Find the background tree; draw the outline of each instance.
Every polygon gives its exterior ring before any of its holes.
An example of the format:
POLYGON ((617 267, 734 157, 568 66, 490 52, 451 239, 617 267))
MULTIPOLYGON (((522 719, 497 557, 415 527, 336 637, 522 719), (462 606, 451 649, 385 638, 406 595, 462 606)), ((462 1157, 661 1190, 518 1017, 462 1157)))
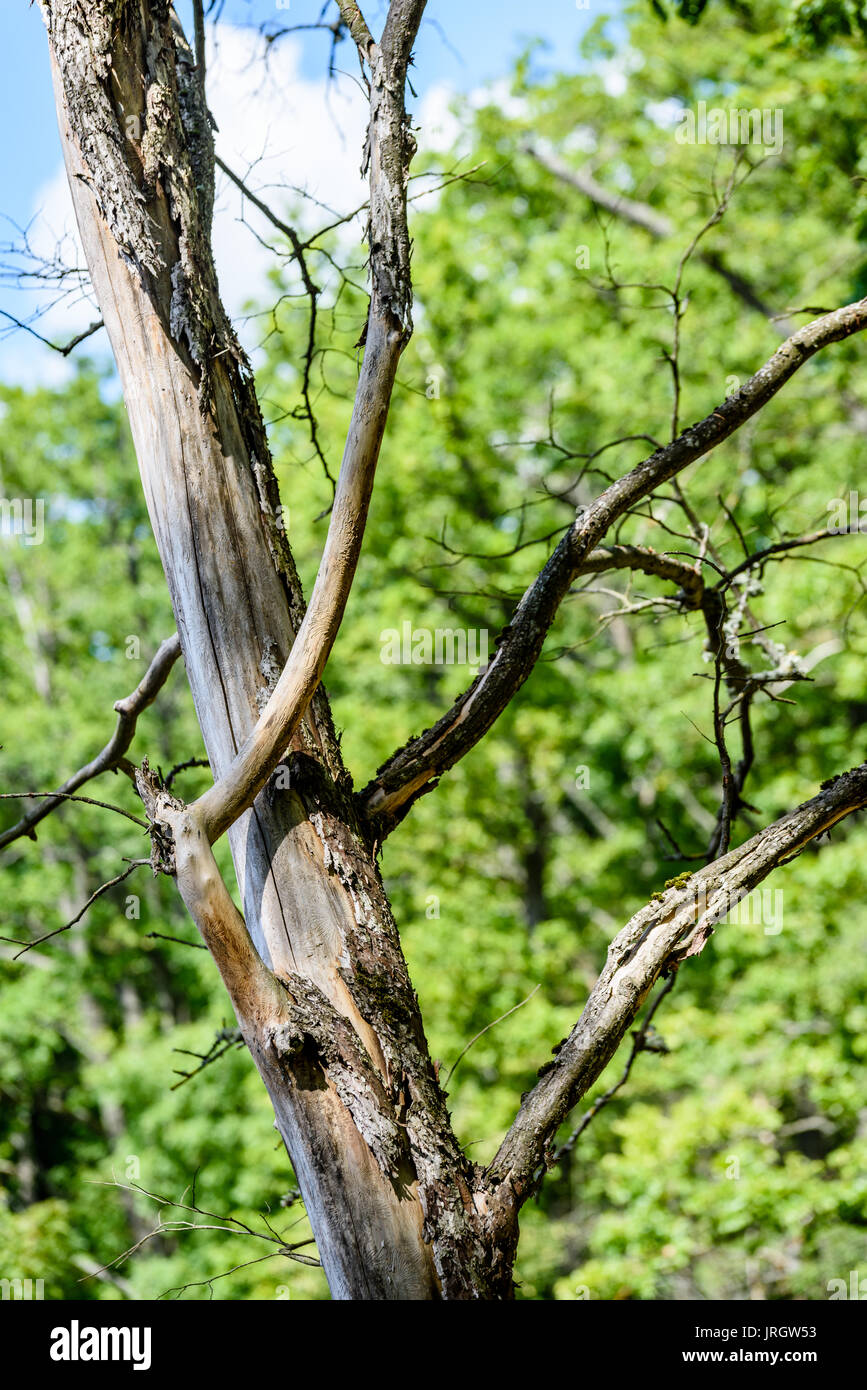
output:
MULTIPOLYGON (((515 1207, 534 1191, 546 1158, 557 1154, 555 1133, 568 1108, 593 1081, 628 1028, 647 990, 662 970, 671 978, 672 956, 682 953, 684 936, 695 927, 695 880, 673 887, 664 900, 665 931, 647 931, 661 911, 655 902, 640 910, 609 960, 620 967, 614 979, 634 984, 635 992, 607 1014, 592 1008, 526 1102, 498 1158, 496 1141, 488 1141, 488 1168, 476 1168, 460 1157, 422 1041, 408 983, 401 995, 409 1014, 394 1016, 394 979, 404 977, 372 859, 390 827, 404 816, 414 793, 464 755, 494 717, 504 713, 485 742, 454 772, 454 789, 446 785, 411 811, 418 827, 408 858, 434 864, 432 897, 440 899, 440 864, 461 875, 461 857, 495 865, 511 929, 502 945, 496 936, 497 915, 491 913, 489 885, 481 884, 474 892, 461 879, 462 910, 476 932, 450 931, 447 939, 463 962, 463 975, 478 977, 470 997, 479 1028, 527 994, 537 969, 549 980, 553 997, 533 1002, 505 1027, 526 1029, 513 1071, 500 1065, 499 1028, 487 1034, 460 1065, 466 1077, 471 1066, 476 1095, 486 1076, 497 1075, 494 1096, 486 1101, 495 1133, 508 1125, 515 1094, 527 1082, 529 1061, 572 1025, 576 1010, 574 986, 562 985, 571 972, 587 990, 615 922, 693 860, 716 856, 727 848, 732 822, 746 834, 809 792, 803 770, 794 771, 787 756, 795 717, 810 735, 813 714, 808 687, 798 688, 800 717, 784 708, 781 713, 772 697, 803 671, 787 657, 788 645, 777 650, 772 632, 756 647, 745 635, 782 615, 813 653, 833 639, 821 627, 828 615, 817 594, 842 612, 861 595, 854 570, 834 571, 824 591, 811 566, 807 580, 777 580, 776 575, 792 573, 776 557, 790 550, 762 553, 782 539, 786 543, 821 529, 828 484, 816 462, 816 437, 828 430, 857 447, 858 401, 854 349, 834 348, 834 390, 821 383, 813 397, 799 400, 794 421, 790 394, 769 405, 737 440, 746 440, 737 465, 746 482, 731 487, 731 462, 714 454, 690 480, 688 499, 680 490, 645 500, 676 471, 740 426, 755 407, 766 401, 815 346, 834 341, 862 327, 863 305, 825 318, 771 360, 772 368, 740 388, 749 368, 771 354, 780 335, 764 314, 745 300, 745 284, 754 298, 793 316, 814 263, 817 236, 825 227, 811 222, 803 170, 783 181, 794 214, 791 246, 780 243, 777 270, 768 270, 766 229, 770 194, 763 178, 780 197, 780 169, 763 166, 736 189, 739 234, 736 257, 725 247, 700 262, 697 255, 685 263, 691 304, 712 306, 700 338, 706 357, 696 353, 690 337, 689 373, 672 350, 670 309, 677 324, 687 301, 675 278, 685 245, 735 190, 725 187, 731 168, 720 169, 716 190, 707 180, 708 150, 674 147, 670 129, 643 113, 651 99, 690 92, 653 64, 653 78, 634 83, 620 104, 610 99, 603 155, 594 159, 592 176, 603 189, 607 173, 622 181, 624 155, 630 153, 630 189, 672 222, 672 241, 608 210, 609 220, 593 221, 584 196, 566 179, 559 162, 579 173, 582 167, 567 147, 553 158, 545 141, 559 140, 584 109, 589 118, 579 124, 580 147, 601 139, 591 114, 599 111, 600 91, 595 81, 535 83, 531 65, 519 70, 516 92, 526 106, 514 128, 495 110, 480 112, 470 166, 488 160, 473 180, 450 186, 436 211, 424 215, 417 226, 416 265, 423 328, 404 358, 400 378, 414 390, 398 392, 389 437, 400 464, 386 473, 386 491, 376 496, 370 539, 381 558, 368 575, 363 571, 328 679, 340 707, 349 713, 353 701, 356 719, 347 718, 343 749, 356 745, 361 756, 350 764, 360 770, 359 784, 376 762, 369 760, 369 748, 387 768, 350 804, 325 715, 326 773, 310 765, 321 756, 310 742, 298 743, 291 763, 291 793, 309 798, 305 816, 299 817, 296 803, 289 837, 310 859, 309 816, 319 816, 328 796, 340 853, 352 853, 388 941, 377 971, 387 970, 392 997, 385 1004, 364 968, 359 1003, 357 979, 350 988, 366 1056, 330 1009, 326 990, 310 995, 310 983, 328 975, 326 962, 311 955, 302 983, 298 970, 279 967, 274 945, 280 934, 268 936, 263 894, 242 874, 244 908, 258 947, 297 996, 273 1004, 271 980, 248 953, 238 974, 223 955, 224 978, 228 974, 243 1028, 258 1030, 262 1019, 245 1016, 251 977, 260 979, 252 1011, 276 1009, 293 1054, 291 1078, 270 1079, 279 1115, 281 1105, 298 1103, 299 1076, 324 1078, 326 1094, 313 1093, 313 1101, 305 1111, 312 1153, 325 1130, 343 1136, 329 1163, 313 1162, 309 1172, 299 1157, 298 1137, 289 1142, 333 1291, 357 1296, 420 1296, 428 1241, 434 1248, 437 1279, 445 1282, 446 1295, 507 1293, 515 1207), (448 677, 410 667, 398 675, 379 662, 377 633, 408 611, 415 618, 418 590, 410 571, 418 568, 427 535, 429 566, 421 569, 429 615, 434 627, 440 614, 456 614, 469 626, 485 626, 491 607, 504 621, 528 584, 529 598, 504 637, 489 672, 473 688, 472 704, 482 714, 442 726, 447 758, 431 757, 429 737, 399 754, 387 764, 394 736, 394 714, 384 709, 372 719, 384 678, 400 689, 406 703, 406 730, 434 720, 457 694, 459 714, 469 707, 459 690, 443 690, 448 677), (407 1188, 393 1205, 386 1181, 381 1205, 365 1214, 374 1241, 378 1222, 398 1220, 403 1234, 393 1238, 413 1249, 411 1196, 412 1168, 425 1190, 424 1165, 435 1135, 437 1165, 447 1160, 448 1176, 436 1189, 445 1209, 429 1217, 420 1259, 413 1258, 399 1280, 390 1272, 372 1288, 370 1262, 327 1247, 328 1213, 320 1209, 320 1194, 331 1181, 341 1201, 369 1205, 370 1153, 380 1172, 394 1176, 396 1162, 413 1165, 407 1172, 407 1188), (707 648, 709 683, 692 679, 680 670, 695 721, 709 730, 715 748, 696 732, 685 748, 683 709, 670 702, 671 667, 663 667, 658 653, 637 651, 628 624, 637 597, 641 610, 707 648), (721 753, 725 775, 727 747, 721 733, 721 701, 731 700, 742 731, 761 748, 763 810, 771 812, 751 820, 735 766, 725 782, 721 809, 714 805, 721 753), (515 704, 509 702, 527 675, 560 599, 578 584, 589 592, 583 607, 569 605, 565 651, 557 665, 540 664, 515 704), (652 184, 648 171, 659 170, 660 155, 682 161, 681 178, 694 178, 694 201, 669 213, 660 202, 676 180, 668 170, 652 184), (774 510, 779 504, 779 478, 797 469, 804 503, 796 518, 790 504, 782 526, 774 510), (678 423, 694 414, 706 422, 669 448, 651 453, 650 435, 678 434, 678 423), (637 803, 646 810, 663 795, 661 812, 667 830, 648 840, 640 819, 635 826, 637 803), (574 231, 578 206, 594 275, 575 274, 574 231), (541 581, 535 581, 535 553, 525 542, 538 534, 557 542, 541 581), (745 595, 762 606, 761 623, 733 595, 744 594, 743 578, 767 584, 766 595, 745 595), (590 929, 577 960, 573 897, 580 891, 590 929), (649 729, 635 694, 653 698, 660 713, 657 726, 649 729), (479 855, 469 825, 480 823, 497 854, 479 855), (621 443, 606 459, 595 452, 625 433, 645 436, 643 441, 621 443), (623 369, 630 384, 643 381, 626 404, 613 368, 623 369), (385 1086, 377 1079, 371 1028, 385 1056, 385 1086), (569 722, 577 706, 593 713, 583 720, 579 748, 569 722), (572 760, 590 768, 591 787, 575 786, 572 760), (671 421, 671 380, 682 393, 680 418, 671 421), (492 775, 507 788, 515 811, 506 813, 501 792, 492 793, 492 775), (746 625, 743 644, 731 655, 723 641, 746 625), (624 273, 614 264, 621 245, 637 273, 624 273), (506 971, 481 968, 486 948, 506 971), (598 470, 627 479, 607 490, 598 470), (527 148, 525 112, 531 112, 535 138, 527 148), (629 462, 648 453, 651 462, 629 474, 629 462), (477 1192, 475 1208, 458 1200, 462 1190, 477 1192), (503 1213, 503 1224, 489 1223, 485 1205, 503 1213), (612 575, 627 577, 628 586, 611 593, 612 575), (679 862, 659 872, 674 843, 679 862), (509 330, 509 315, 520 315, 521 337, 509 330), (394 1084, 398 1054, 407 1086, 394 1084), (737 628, 726 628, 729 604, 739 619, 737 628), (582 844, 582 870, 575 871, 575 843, 582 844), (674 213, 687 230, 679 246, 674 213), (569 509, 582 508, 577 523, 568 526, 569 509), (612 608, 616 616, 605 618, 599 633, 600 611, 612 608), (581 313, 582 337, 574 333, 575 316, 581 313), (510 969, 521 989, 507 989, 510 969), (396 1131, 406 1126, 408 1153, 396 1131), (514 928, 529 933, 518 947, 514 928), (625 524, 609 535, 609 528, 621 516, 625 524), (642 281, 635 290, 620 287, 633 279, 642 281), (349 1126, 362 1134, 364 1146, 357 1144, 349 1126), (594 637, 592 665, 585 644, 594 637), (472 327, 468 357, 464 332, 472 327), (714 524, 706 535, 700 517, 714 524), (441 528, 447 498, 448 527, 441 528), (597 345, 589 362, 586 343, 597 345), (500 534, 490 547, 490 528, 500 534), (720 360, 721 352, 732 352, 731 361, 720 360), (716 708, 715 729, 707 710, 716 708), (669 362, 659 363, 661 345, 669 362), (450 847, 461 847, 457 863, 450 847), (450 831, 444 844, 443 817, 450 831)), ((786 817, 772 833, 759 834, 748 854, 717 864, 705 876, 726 890, 751 886, 847 810, 862 804, 863 772, 833 783, 793 819, 786 817)), ((354 387, 351 350, 367 308, 350 284, 337 277, 319 309, 319 351, 315 354, 321 433, 329 441, 348 426, 339 390, 351 396, 354 387), (332 403, 321 397, 322 383, 339 392, 332 403)), ((636 1278, 643 1254, 627 1236, 623 1258, 618 1264, 617 1200, 625 1206, 622 1188, 613 1202, 604 1177, 594 1174, 606 1212, 597 1235, 604 1256, 593 1283, 613 1278, 615 1291, 636 1278)), ((679 1260, 689 1267, 694 1254, 682 1223, 652 1212, 665 1213, 675 1184, 644 1198, 650 1206, 645 1239, 653 1242, 658 1230, 671 1237, 641 1280, 674 1276, 679 1260)), ((827 215, 838 219, 842 198, 850 199, 857 229, 857 139, 815 157, 827 179, 827 215)), ((299 563, 310 565, 322 544, 313 518, 323 509, 315 474, 308 469, 300 506, 292 493, 292 541, 299 563)), ((304 341, 293 320, 271 338, 271 363, 262 378, 267 404, 285 394, 292 410, 291 374, 287 385, 284 364, 303 361, 304 341)), ((178 309, 151 284, 148 301, 164 336, 151 379, 159 382, 159 370, 190 372, 195 383, 194 364, 185 361, 172 339, 172 315, 178 309)), ((849 762, 845 719, 831 735, 827 749, 812 738, 803 751, 815 781, 849 762)), ((821 277, 823 302, 844 302, 859 264, 858 241, 840 245, 839 264, 821 277)), ((836 1128, 814 1097, 794 1085, 790 1103, 807 1115, 780 1116, 780 1128, 817 1115, 830 1125, 836 1150, 852 1136, 848 1119, 836 1128)), ((252 726, 257 712, 255 685, 272 670, 276 675, 286 654, 268 647, 248 672, 247 726, 252 726)), ((232 951, 247 950, 240 922, 214 879, 207 893, 215 892, 232 951)), ((241 634, 233 604, 227 603, 227 672, 239 678, 241 634)), ((172 819, 185 813, 170 803, 159 783, 139 782, 147 798, 157 798, 159 806, 148 806, 153 820, 172 819)), ((253 403, 243 379, 231 386, 223 414, 213 406, 222 429, 239 401, 251 413, 253 403)), ((165 454, 157 460, 142 446, 141 433, 154 423, 138 419, 140 464, 163 486, 165 454)), ((288 799, 278 771, 264 796, 269 815, 283 815, 288 799)), ((857 537, 829 537, 818 554, 838 563, 838 549, 846 546, 847 564, 859 543, 857 537)), ((420 955, 439 953, 440 920, 426 917, 420 955)), ((139 277, 107 258, 110 274, 123 279, 123 294, 142 295, 139 277)), ((187 390, 186 430, 200 438, 197 392, 187 390)), ((197 708, 208 742, 207 705, 214 690, 202 677, 197 708)), ((209 528, 215 527, 224 483, 205 497, 209 528)), ((752 1211, 749 1197, 738 1196, 728 1234, 745 1229, 736 1222, 752 1211)), ((206 544, 201 559, 212 565, 227 554, 225 538, 206 544)), ((355 887, 337 864, 327 882, 351 898, 355 887)), ((790 85, 794 81, 791 53, 778 54, 779 71, 790 85)), ((796 962, 791 995, 778 1000, 781 1009, 788 1009, 804 978, 796 962)), ((784 1190, 797 1185, 797 1164, 782 1163, 784 1190)), ((744 56, 739 41, 727 49, 736 79, 744 56)), ((304 876, 308 897, 296 899, 302 920, 310 911, 310 868, 304 876)), ((131 380, 141 383, 141 360, 135 353, 127 361, 131 380)), ((826 60, 836 79, 845 74, 845 56, 826 60)), ((653 44, 647 25, 638 24, 632 42, 653 44)), ((814 132, 807 118, 795 134, 807 147, 814 132)), ((686 49, 666 48, 674 75, 686 49)), ((730 91, 732 72, 721 63, 719 90, 730 91)), ((815 895, 817 863, 805 875, 806 892, 815 895)), ((244 773, 241 801, 262 771, 244 773)), ((281 901, 296 893, 289 876, 281 883, 281 901)), ((840 112, 847 110, 845 81, 837 83, 840 112)), ((216 576, 198 601, 215 602, 216 576)), ((340 533, 340 503, 330 521, 333 535, 340 533)), ((791 1131, 821 1137, 823 1124, 791 1131)), ((341 477, 352 485, 353 450, 341 477)), ((840 1052, 827 1054, 827 1084, 840 1052)), ((472 1115, 473 1091, 457 1093, 472 1115)), ((763 89, 762 104, 773 104, 772 83, 763 89)), ((204 656, 185 648, 188 668, 204 656)), ((687 970, 705 971, 709 952, 687 970)), ((158 204, 161 184, 144 185, 158 204)), ((242 836, 236 831, 232 840, 237 863, 242 836)), ((220 789, 220 763, 208 745, 220 789)), ((67 825, 79 824, 68 807, 63 814, 67 825)), ((641 1184, 633 1152, 633 1189, 641 1184)), ((362 392, 378 362, 362 374, 362 392)), ((162 89, 151 94, 152 107, 164 99, 162 89)), ((797 1217, 780 1223, 789 1235, 797 1217)), ((817 1022, 814 1014, 786 1025, 817 1022)), ((695 1002, 682 1014, 687 1029, 695 1002)), ((316 646, 313 673, 325 649, 316 646)), ((341 1010, 347 1006, 347 994, 338 988, 341 1010)), ((193 890, 194 915, 204 917, 193 890)), ((473 1024, 459 1020, 465 1039, 473 1024)), ((200 920, 207 941, 212 922, 200 920)), ((219 960, 224 947, 210 936, 219 960)), ((681 1138, 678 1154, 693 1152, 681 1138)), ((364 362, 371 360, 370 327, 364 362)), ((730 1115, 743 1107, 735 1094, 730 1115)), ((755 38, 774 52, 774 40, 755 38)), ((700 664, 697 645, 689 670, 700 664)), ((396 901, 402 893, 397 863, 396 901)), ((206 792, 203 804, 214 805, 213 793, 206 792)), ((210 865, 201 849, 192 857, 210 865)), ((196 446, 210 456, 209 440, 196 446)), ((560 1155, 571 1166, 575 1151, 560 1155)), ((272 749, 275 763, 286 745, 272 749)), ((425 885, 416 869, 416 892, 425 885)), ((91 393, 91 408, 97 412, 99 399, 91 393)), ((836 1177, 846 1191, 844 1170, 836 1177)), ((458 1133, 462 1133, 460 1110, 456 1114, 458 1133)), ((290 440, 297 451, 297 426, 290 440)), ((765 952, 774 938, 760 941, 765 952)), ((273 622, 273 607, 268 608, 268 624, 273 622)))

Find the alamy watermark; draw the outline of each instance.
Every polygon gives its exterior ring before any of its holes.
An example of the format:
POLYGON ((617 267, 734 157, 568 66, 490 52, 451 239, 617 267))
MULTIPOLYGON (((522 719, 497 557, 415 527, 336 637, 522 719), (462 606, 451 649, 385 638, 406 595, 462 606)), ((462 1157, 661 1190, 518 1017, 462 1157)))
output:
POLYGON ((826 504, 829 515, 827 530, 830 534, 862 533, 867 535, 867 495, 862 499, 857 491, 849 491, 847 498, 833 498, 826 504))
POLYGON ((841 1300, 867 1301, 867 1277, 861 1278, 858 1270, 850 1270, 848 1282, 843 1278, 834 1278, 828 1281, 827 1286, 830 1301, 841 1300))
POLYGON ((706 881, 700 881, 694 890, 695 901, 696 923, 706 925, 726 924, 736 926, 761 926, 765 935, 770 936, 778 935, 783 930, 783 905, 784 897, 782 889, 720 889, 709 887, 706 881))
POLYGON ((469 629, 445 629, 413 628, 411 621, 404 621, 401 628, 383 630, 380 634, 381 649, 380 658, 383 664, 414 665, 466 665, 482 670, 488 666, 489 630, 469 629))
POLYGON ((44 1279, 1 1278, 0 1283, 0 1300, 4 1301, 11 1300, 23 1301, 44 1300, 44 1279))
POLYGON ((131 1362, 134 1370, 148 1370, 151 1365, 151 1346, 152 1332, 150 1327, 110 1327, 80 1326, 78 1319, 73 1319, 68 1327, 58 1326, 51 1330, 50 1358, 54 1361, 94 1361, 131 1362))
POLYGON ((699 100, 695 112, 690 108, 683 111, 674 137, 680 144, 759 145, 770 148, 778 156, 783 150, 783 108, 767 108, 757 109, 708 107, 707 102, 699 100))
POLYGON ((20 498, 7 499, 0 497, 0 537, 20 536, 26 546, 40 545, 44 539, 44 518, 45 506, 44 499, 20 498))

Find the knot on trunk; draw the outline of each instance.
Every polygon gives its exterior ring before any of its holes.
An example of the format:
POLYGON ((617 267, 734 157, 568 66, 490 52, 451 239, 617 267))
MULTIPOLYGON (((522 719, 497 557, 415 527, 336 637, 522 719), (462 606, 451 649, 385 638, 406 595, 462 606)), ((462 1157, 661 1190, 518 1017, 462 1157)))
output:
POLYGON ((158 771, 151 768, 145 756, 140 767, 135 772, 135 785, 144 806, 149 824, 149 833, 151 840, 151 863, 155 877, 159 872, 173 877, 176 872, 174 834, 170 823, 165 817, 165 810, 180 811, 184 809, 184 803, 171 794, 158 771))
POLYGON ((298 1085, 309 1085, 311 1063, 338 1095, 383 1173, 402 1195, 415 1177, 404 1127, 396 1119, 394 1103, 380 1074, 349 1019, 342 1015, 312 981, 291 973, 278 979, 287 995, 286 1012, 270 1026, 266 1044, 276 1063, 298 1085))

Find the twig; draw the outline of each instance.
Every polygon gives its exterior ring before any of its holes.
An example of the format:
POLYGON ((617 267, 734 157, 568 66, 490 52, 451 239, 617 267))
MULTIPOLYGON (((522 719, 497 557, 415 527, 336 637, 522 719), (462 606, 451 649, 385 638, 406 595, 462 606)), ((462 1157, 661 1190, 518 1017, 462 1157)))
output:
POLYGON ((177 1219, 165 1222, 160 1221, 155 1229, 149 1232, 134 1244, 97 1270, 87 1274, 84 1278, 92 1278, 120 1265, 138 1251, 148 1240, 166 1233, 179 1233, 186 1230, 217 1230, 236 1235, 241 1234, 266 1241, 278 1247, 272 1252, 306 1265, 319 1267, 320 1261, 308 1256, 297 1253, 303 1246, 311 1244, 312 1238, 288 1246, 279 1235, 265 1234, 255 1230, 237 1217, 229 1216, 219 1216, 195 1205, 172 1200, 151 1192, 137 1183, 123 1184, 114 1179, 110 1181, 91 1180, 97 1185, 104 1185, 142 1194, 163 1207, 170 1207, 209 1218, 207 1223, 198 1223, 177 1219))
POLYGON ((66 345, 59 345, 40 334, 30 325, 4 310, 0 309, 0 314, 16 327, 28 333, 46 346, 66 357, 82 342, 97 332, 104 324, 102 319, 95 321, 75 336, 66 345))
MULTIPOLYGON (((46 804, 30 812, 14 825, 0 834, 0 849, 23 835, 35 840, 34 827, 64 800, 75 799, 88 801, 88 798, 75 798, 70 795, 86 782, 106 771, 118 769, 133 739, 139 714, 153 702, 180 654, 179 636, 175 634, 160 645, 144 677, 132 693, 113 705, 119 719, 113 736, 96 758, 74 773, 55 793, 28 793, 19 795, 46 800, 46 804)), ((124 815, 147 828, 144 822, 124 811, 124 815)), ((4 794, 13 799, 17 794, 4 794)), ((107 805, 101 802, 93 802, 97 805, 107 805)), ((110 805, 113 810, 121 809, 110 805)))
POLYGON ((530 1001, 541 988, 541 984, 537 984, 528 996, 499 1017, 487 1025, 468 1042, 455 1061, 449 1071, 443 1084, 443 1090, 445 1091, 451 1078, 460 1062, 472 1047, 481 1037, 530 1001))
POLYGON ((557 1165, 572 1150, 581 1135, 602 1108, 607 1105, 627 1081, 637 1057, 642 1051, 654 1050, 647 1047, 647 1039, 652 1020, 662 1001, 675 985, 677 976, 673 970, 666 983, 650 1007, 640 1028, 633 1032, 633 1042, 625 1068, 618 1081, 596 1100, 583 1117, 567 1141, 556 1150, 551 1160, 551 1166, 557 1165))
POLYGON ((128 868, 114 878, 104 883, 92 893, 78 913, 66 924, 27 943, 8 937, 0 936, 0 940, 12 944, 20 945, 23 949, 15 953, 12 959, 17 960, 29 950, 58 935, 68 930, 82 918, 89 907, 95 900, 110 889, 126 879, 138 868, 150 864, 150 859, 142 859, 131 862, 128 868))
POLYGON ((318 301, 321 290, 312 280, 305 256, 306 246, 302 242, 294 228, 275 214, 264 201, 251 191, 244 182, 219 156, 215 156, 215 163, 239 189, 247 199, 287 237, 292 247, 293 259, 297 260, 304 288, 310 303, 308 334, 302 379, 301 394, 304 405, 304 417, 308 422, 311 443, 332 488, 332 497, 336 488, 336 481, 332 474, 319 440, 318 429, 311 398, 311 374, 315 348, 318 301))
POLYGON ((243 1046, 243 1038, 239 1029, 235 1027, 230 1029, 221 1029, 217 1034, 210 1048, 206 1054, 200 1054, 184 1049, 172 1049, 177 1052, 196 1057, 201 1064, 190 1072, 175 1072, 183 1078, 171 1087, 172 1092, 177 1089, 214 1062, 218 1060, 230 1050, 243 1046))
MULTIPOLYGON (((87 797, 60 792, 32 792, 4 793, 0 794, 0 799, 47 799, 53 802, 68 801, 75 801, 111 810, 125 817, 146 830, 150 829, 147 823, 124 809, 114 804, 87 797)), ((0 836, 0 848, 16 836, 13 831, 19 834, 26 833, 16 827, 0 836)))
POLYGON ((189 941, 169 935, 154 931, 146 934, 147 939, 157 938, 198 949, 206 950, 207 948, 201 943, 189 941))
POLYGON ((173 781, 174 777, 183 771, 196 767, 210 767, 210 761, 206 758, 198 758, 194 757, 175 765, 164 779, 165 788, 170 789, 173 781))

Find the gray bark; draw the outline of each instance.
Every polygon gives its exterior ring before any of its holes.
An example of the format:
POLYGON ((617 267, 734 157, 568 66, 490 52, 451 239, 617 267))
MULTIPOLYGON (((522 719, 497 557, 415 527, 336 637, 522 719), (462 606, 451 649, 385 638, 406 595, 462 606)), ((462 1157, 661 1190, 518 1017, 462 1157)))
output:
MULTIPOLYGON (((285 667, 305 613, 293 560, 279 525, 277 490, 248 363, 222 310, 210 255, 211 137, 189 52, 168 7, 155 0, 45 0, 65 161, 88 265, 119 369, 149 511, 168 583, 197 714, 216 781, 227 775, 272 692, 272 673, 285 667)), ((281 790, 273 776, 228 831, 245 917, 249 953, 232 947, 221 963, 244 1035, 265 1081, 298 1178, 333 1297, 370 1299, 496 1296, 509 1290, 508 1264, 490 1272, 472 1194, 477 1180, 453 1137, 425 1042, 421 1021, 370 845, 356 819, 324 692, 319 690, 284 754, 291 786, 281 790)), ((398 352, 409 309, 399 251, 394 281, 379 283, 379 299, 391 317, 367 349, 368 373, 398 352)), ((370 146, 404 133, 391 86, 378 94, 385 121, 373 133, 370 146)), ((405 200, 405 163, 386 162, 389 181, 378 197, 405 200)), ((394 74, 371 54, 381 85, 394 74)), ((198 924, 213 950, 207 910, 198 924)), ((367 430, 372 402, 365 401, 360 424, 367 430)), ((200 903, 218 891, 210 878, 200 903)), ((202 846, 207 879, 209 847, 202 846)))
MULTIPOLYGON (((280 519, 279 500, 251 371, 221 306, 210 252, 213 164, 211 129, 193 59, 166 0, 44 0, 64 154, 86 257, 119 369, 148 506, 177 620, 180 643, 215 782, 199 801, 185 807, 143 763, 135 778, 148 814, 155 869, 172 874, 227 987, 241 1031, 268 1091, 301 1187, 331 1291, 337 1299, 510 1298, 518 1210, 546 1171, 557 1127, 607 1064, 658 978, 704 946, 718 905, 753 886, 838 820, 867 803, 867 764, 825 785, 818 796, 643 909, 617 937, 580 1020, 526 1097, 492 1165, 484 1172, 466 1160, 453 1133, 376 863, 375 847, 428 787, 483 737, 529 674, 575 576, 614 567, 635 568, 678 584, 684 608, 701 609, 712 634, 718 627, 713 594, 690 567, 638 547, 600 545, 614 521, 749 420, 814 353, 867 327, 867 301, 846 306, 797 331, 737 393, 606 489, 577 517, 520 603, 489 667, 434 727, 398 751, 359 797, 353 797, 320 679, 351 585, 398 359, 412 326, 405 183, 414 146, 404 106, 406 68, 425 0, 392 0, 381 42, 375 43, 354 0, 338 0, 369 82, 371 117, 364 159, 370 171, 371 300, 362 373, 328 538, 308 613, 280 519), (211 844, 227 830, 243 905, 242 917, 216 867, 211 844), (289 786, 273 776, 279 758, 289 768, 289 786)), ((124 753, 149 686, 125 701, 115 740, 75 778, 76 787, 124 753)), ((33 817, 12 828, 6 839, 32 831, 33 817)), ((156 663, 158 675, 174 655, 170 645, 156 663)))

